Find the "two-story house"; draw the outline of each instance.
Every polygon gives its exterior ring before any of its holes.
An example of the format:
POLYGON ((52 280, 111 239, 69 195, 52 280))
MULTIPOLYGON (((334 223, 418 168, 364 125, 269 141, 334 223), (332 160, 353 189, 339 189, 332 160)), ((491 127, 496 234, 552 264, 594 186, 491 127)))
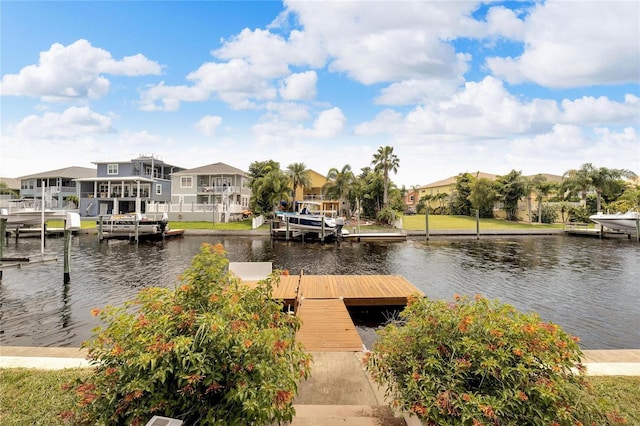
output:
POLYGON ((320 207, 320 210, 327 212, 336 212, 336 214, 342 214, 338 200, 330 199, 323 194, 323 189, 327 182, 327 177, 315 171, 310 169, 308 173, 311 183, 309 187, 304 187, 300 186, 296 188, 295 199, 296 202, 305 201, 310 201, 319 203, 320 207))
POLYGON ((95 177, 89 178, 75 179, 80 188, 79 203, 79 212, 81 216, 93 216, 129 213, 134 212, 145 213, 147 204, 168 203, 171 199, 171 174, 185 169, 167 163, 154 156, 141 155, 137 158, 125 161, 117 161, 95 162, 97 169, 95 177))
POLYGON ((76 179, 95 178, 96 174, 96 170, 91 168, 79 167, 68 167, 66 168, 53 170, 25 176, 19 177, 20 185, 20 199, 27 203, 30 200, 37 204, 41 203, 44 192, 45 208, 50 209, 63 209, 66 205, 66 201, 70 197, 77 197, 77 188, 76 179))
POLYGON ((249 177, 247 173, 224 163, 219 162, 199 167, 172 173, 171 206, 170 219, 177 213, 178 219, 201 220, 212 220, 216 222, 225 222, 242 216, 242 212, 248 209, 252 192, 249 186, 249 177))

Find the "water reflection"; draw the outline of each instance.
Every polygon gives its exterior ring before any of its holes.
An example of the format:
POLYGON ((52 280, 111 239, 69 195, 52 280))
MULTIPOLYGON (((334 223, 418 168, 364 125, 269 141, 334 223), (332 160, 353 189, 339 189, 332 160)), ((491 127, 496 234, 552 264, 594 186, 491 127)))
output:
MULTIPOLYGON (((71 283, 63 285, 62 240, 48 240, 47 256, 58 256, 59 262, 33 265, 22 269, 6 269, 0 289, 0 343, 4 345, 47 346, 76 346, 88 338, 97 320, 90 316, 90 309, 108 304, 119 304, 135 295, 139 289, 149 286, 174 287, 180 273, 186 269, 203 242, 223 244, 231 261, 271 261, 275 268, 308 274, 381 274, 402 275, 432 298, 450 299, 454 293, 472 295, 478 293, 513 305, 522 310, 539 312, 544 319, 560 324, 568 331, 581 337, 586 348, 640 348, 640 332, 637 326, 640 322, 640 271, 637 265, 640 245, 629 240, 603 240, 560 237, 500 238, 433 240, 426 244, 421 240, 393 243, 302 244, 295 242, 275 242, 268 238, 230 237, 188 237, 159 244, 134 245, 123 242, 98 243, 95 237, 82 236, 73 238, 71 283)), ((39 240, 25 240, 9 243, 7 256, 32 255, 39 252, 39 240)))

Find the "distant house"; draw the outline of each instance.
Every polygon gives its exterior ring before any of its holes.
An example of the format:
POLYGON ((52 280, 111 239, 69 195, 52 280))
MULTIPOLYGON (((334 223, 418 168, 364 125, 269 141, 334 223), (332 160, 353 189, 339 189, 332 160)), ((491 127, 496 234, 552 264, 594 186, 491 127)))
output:
MULTIPOLYGON (((454 193, 457 183, 456 179, 458 174, 420 187, 414 196, 417 200, 416 203, 426 196, 426 205, 433 207, 444 206, 449 201, 449 197, 454 193)), ((531 219, 529 210, 536 211, 538 206, 533 193, 528 197, 523 198, 519 204, 518 211, 518 217, 520 220, 527 221, 531 219)), ((482 172, 469 173, 476 178, 485 178, 491 181, 495 181, 498 175, 482 172)), ((550 174, 541 174, 549 182, 553 182, 560 183, 563 177, 550 174)), ((495 212, 497 217, 503 217, 504 213, 502 212, 500 202, 495 205, 495 212)), ((528 179, 531 179, 537 175, 523 176, 528 179)))
POLYGON ((323 194, 323 188, 327 182, 327 177, 313 170, 309 170, 309 176, 312 184, 307 188, 300 186, 296 189, 295 200, 299 202, 302 201, 312 201, 320 203, 320 209, 324 211, 333 211, 337 213, 339 210, 339 201, 328 198, 323 194))
POLYGON ((225 222, 242 217, 242 212, 248 210, 252 192, 249 186, 249 177, 247 173, 224 163, 219 162, 195 168, 183 170, 172 173, 171 178, 172 185, 170 219, 176 212, 179 220, 187 215, 190 220, 212 220, 218 222, 225 222))
POLYGON ((9 200, 14 200, 19 198, 20 186, 20 180, 12 178, 0 177, 0 208, 8 208, 10 205, 9 200))
POLYGON ((79 202, 79 212, 81 216, 95 216, 136 212, 145 213, 147 205, 158 203, 168 203, 171 199, 171 174, 185 169, 167 163, 154 156, 141 156, 134 159, 125 161, 95 162, 97 166, 97 173, 92 177, 76 179, 80 189, 79 202))
POLYGON ((68 167, 60 169, 19 177, 20 185, 20 198, 24 200, 29 200, 38 201, 42 199, 44 190, 45 208, 56 209, 61 209, 65 207, 65 200, 69 197, 77 197, 78 195, 76 180, 80 178, 95 178, 97 170, 83 167, 68 167))

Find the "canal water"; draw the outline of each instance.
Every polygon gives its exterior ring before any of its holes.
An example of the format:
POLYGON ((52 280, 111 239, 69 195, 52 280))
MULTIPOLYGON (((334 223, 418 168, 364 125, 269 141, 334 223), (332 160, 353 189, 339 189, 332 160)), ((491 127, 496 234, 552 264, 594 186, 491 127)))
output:
MULTIPOLYGON (((58 261, 35 264, 19 269, 5 269, 0 287, 0 345, 25 346, 78 346, 91 336, 91 331, 99 322, 89 314, 92 308, 121 303, 131 298, 142 288, 150 286, 175 287, 178 275, 188 266, 202 243, 223 243, 230 261, 270 261, 277 269, 286 269, 295 274, 303 270, 305 274, 381 274, 402 275, 431 298, 451 300, 454 294, 473 296, 478 293, 491 299, 498 299, 526 312, 538 312, 544 320, 560 324, 565 331, 580 337, 584 349, 617 349, 640 348, 640 245, 633 240, 584 238, 567 236, 433 239, 426 244, 422 238, 404 242, 327 244, 273 241, 266 237, 189 236, 160 243, 131 244, 122 241, 98 242, 96 236, 82 235, 72 238, 71 283, 63 284, 62 239, 48 239, 45 256, 57 256, 58 261)), ((5 257, 39 256, 41 242, 37 239, 10 240, 5 257)))

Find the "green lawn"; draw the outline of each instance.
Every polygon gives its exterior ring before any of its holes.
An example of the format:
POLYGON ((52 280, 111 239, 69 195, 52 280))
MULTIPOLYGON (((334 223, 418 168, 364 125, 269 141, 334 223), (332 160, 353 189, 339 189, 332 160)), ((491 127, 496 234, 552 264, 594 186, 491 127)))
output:
MULTIPOLYGON (((61 425, 66 424, 57 416, 62 412, 73 409, 73 392, 63 390, 66 384, 73 382, 77 378, 84 377, 90 373, 90 369, 73 369, 50 371, 27 369, 0 369, 0 423, 4 426, 39 425, 61 425)), ((617 377, 590 377, 589 380, 593 385, 600 397, 610 401, 617 410, 627 418, 627 425, 640 425, 640 412, 637 408, 637 402, 640 397, 640 377, 617 377)))
MULTIPOLYGON (((476 217, 441 215, 429 215, 429 230, 476 230, 476 217)), ((498 219, 480 219, 480 230, 519 229, 555 229, 562 228, 563 224, 540 224, 534 223, 530 224, 521 222, 514 222, 498 219)), ((403 229, 408 230, 425 230, 425 215, 405 215, 403 218, 403 229)))
MULTIPOLYGON (((442 215, 429 215, 429 230, 476 230, 476 217, 442 215)), ((170 229, 226 230, 252 230, 251 218, 236 222, 223 223, 201 222, 175 221, 169 221, 170 229)), ((562 228, 563 224, 545 224, 514 222, 497 219, 480 219, 480 230, 519 229, 555 229, 562 228)), ((403 219, 403 230, 425 230, 425 215, 405 215, 403 219)), ((390 228, 378 225, 361 225, 361 231, 373 231, 389 229, 390 228)), ((96 229, 96 220, 81 220, 82 229, 96 229)), ((47 222, 47 227, 60 228, 64 226, 64 222, 59 220, 51 220, 47 222)), ((260 229, 269 229, 269 224, 265 223, 260 229)), ((348 224, 345 229, 349 229, 355 225, 348 224)))

